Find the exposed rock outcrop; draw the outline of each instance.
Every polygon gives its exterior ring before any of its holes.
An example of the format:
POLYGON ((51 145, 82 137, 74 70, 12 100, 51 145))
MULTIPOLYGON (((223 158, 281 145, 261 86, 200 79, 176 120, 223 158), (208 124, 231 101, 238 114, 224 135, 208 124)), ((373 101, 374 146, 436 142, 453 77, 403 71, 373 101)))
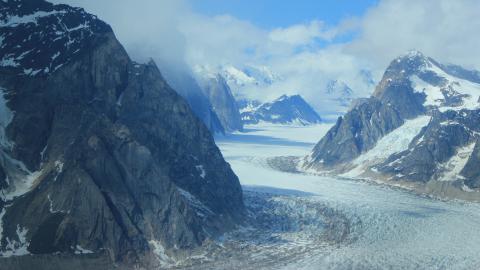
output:
POLYGON ((203 78, 201 86, 205 94, 209 99, 214 111, 218 117, 220 122, 222 126, 227 132, 238 131, 243 131, 243 123, 241 119, 239 109, 237 105, 236 101, 229 87, 224 78, 221 75, 217 74, 215 76, 211 76, 207 78, 203 78))

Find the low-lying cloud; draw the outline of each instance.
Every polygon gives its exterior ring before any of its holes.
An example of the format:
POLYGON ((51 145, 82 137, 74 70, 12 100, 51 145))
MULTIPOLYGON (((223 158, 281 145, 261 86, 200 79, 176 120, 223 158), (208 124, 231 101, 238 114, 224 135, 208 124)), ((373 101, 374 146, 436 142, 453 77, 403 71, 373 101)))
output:
POLYGON ((213 67, 232 65, 241 67, 246 64, 267 67, 284 79, 266 89, 252 89, 255 97, 269 99, 284 94, 301 93, 321 111, 328 110, 329 104, 321 97, 325 86, 330 79, 338 79, 346 82, 360 96, 368 96, 373 90, 360 75, 362 70, 370 70, 376 80, 380 79, 384 69, 392 59, 412 49, 417 49, 441 62, 449 62, 463 65, 470 68, 480 69, 480 38, 477 33, 480 28, 480 2, 475 0, 452 1, 444 0, 411 1, 407 0, 382 0, 359 18, 348 18, 336 26, 328 26, 319 20, 271 30, 263 29, 248 21, 241 20, 230 15, 207 16, 193 12, 187 0, 145 0, 141 1, 125 0, 55 0, 83 7, 110 23, 132 57, 140 61, 153 57, 163 69, 175 65, 187 69, 198 65, 207 65, 213 67), (353 38, 340 42, 336 38, 349 33, 353 38))

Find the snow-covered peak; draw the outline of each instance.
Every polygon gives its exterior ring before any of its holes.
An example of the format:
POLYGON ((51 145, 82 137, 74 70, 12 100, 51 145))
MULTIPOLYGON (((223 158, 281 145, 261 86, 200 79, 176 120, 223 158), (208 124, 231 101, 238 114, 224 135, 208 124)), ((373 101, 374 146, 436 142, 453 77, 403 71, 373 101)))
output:
POLYGON ((281 124, 307 125, 321 123, 321 118, 315 111, 300 95, 283 95, 271 102, 264 103, 255 107, 252 106, 248 109, 242 110, 242 120, 247 124, 256 124, 260 122, 265 122, 281 124))
POLYGON ((327 82, 324 90, 323 97, 326 100, 331 104, 339 105, 342 108, 348 108, 355 97, 353 90, 344 82, 339 80, 331 80, 327 82))
POLYGON ((402 56, 400 57, 414 58, 418 58, 418 57, 422 58, 425 57, 423 53, 417 50, 413 49, 408 51, 402 56))
POLYGON ((219 70, 210 66, 206 65, 195 65, 193 68, 193 73, 194 73, 197 80, 202 80, 215 79, 217 78, 219 74, 219 70))
POLYGON ((396 95, 400 89, 413 89, 413 93, 407 94, 414 100, 418 100, 427 110, 432 109, 446 110, 475 109, 479 109, 480 93, 480 74, 476 71, 470 71, 457 66, 448 65, 448 66, 443 65, 417 51, 411 51, 391 62, 384 75, 374 94, 375 97, 381 98, 385 96, 389 99, 387 102, 402 103, 392 99, 400 99, 401 97, 396 95))
POLYGON ((387 69, 386 73, 392 72, 413 73, 417 71, 421 68, 432 65, 430 58, 426 57, 423 53, 415 50, 412 50, 396 58, 390 65, 387 69))
POLYGON ((110 27, 95 16, 87 13, 82 8, 75 8, 64 5, 54 5, 43 0, 33 1, 18 1, 10 0, 0 2, 0 69, 12 74, 33 76, 40 75, 46 75, 55 71, 91 45, 91 41, 96 33, 103 33, 111 31, 110 27))
POLYGON ((255 65, 245 65, 241 67, 232 65, 228 65, 221 68, 221 73, 226 80, 228 85, 232 90, 235 96, 242 98, 252 98, 257 96, 259 90, 266 88, 270 86, 276 82, 282 80, 282 78, 271 71, 270 67, 255 65))
POLYGON ((475 82, 453 76, 444 70, 434 62, 430 61, 430 65, 422 67, 419 73, 410 76, 411 85, 415 92, 424 94, 425 96, 424 106, 433 107, 437 108, 442 111, 449 110, 454 110, 469 109, 471 110, 480 108, 480 84, 475 82))
POLYGON ((331 95, 336 95, 344 97, 351 97, 353 93, 353 91, 345 82, 337 80, 330 80, 327 84, 325 91, 326 94, 331 95))
POLYGON ((247 65, 242 69, 244 73, 253 78, 260 84, 270 85, 273 83, 282 79, 279 75, 275 74, 269 67, 265 66, 251 65, 247 65))
POLYGON ((224 68, 223 73, 228 82, 232 83, 237 86, 243 86, 251 84, 256 84, 257 82, 255 78, 251 77, 248 75, 243 71, 233 66, 228 66, 224 68))

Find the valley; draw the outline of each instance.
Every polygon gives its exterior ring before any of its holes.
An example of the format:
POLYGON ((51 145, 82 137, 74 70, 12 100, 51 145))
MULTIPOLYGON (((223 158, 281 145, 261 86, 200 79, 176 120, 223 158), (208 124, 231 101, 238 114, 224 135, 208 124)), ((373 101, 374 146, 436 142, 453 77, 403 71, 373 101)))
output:
MULTIPOLYGON (((305 127, 293 127, 269 125, 257 126, 246 126, 244 134, 236 134, 216 140, 223 154, 238 176, 246 194, 247 209, 252 207, 249 198, 254 194, 271 193, 269 201, 279 201, 274 196, 287 196, 288 200, 297 203, 289 215, 297 215, 298 235, 295 239, 288 238, 288 233, 277 233, 276 237, 281 237, 285 241, 274 248, 258 239, 256 248, 241 256, 246 259, 240 266, 250 265, 246 269, 412 269, 420 267, 424 269, 474 269, 480 265, 480 259, 477 255, 480 250, 480 235, 476 232, 480 219, 480 204, 450 200, 444 201, 414 194, 401 189, 373 183, 336 177, 318 176, 280 172, 268 166, 266 160, 272 156, 283 156, 302 155, 309 151, 315 142, 315 138, 325 133, 328 124, 305 127), (307 202, 302 207, 299 203, 306 200, 310 203, 314 202, 331 213, 335 213, 335 218, 344 218, 344 224, 348 224, 348 237, 339 241, 302 242, 299 235, 306 234, 315 235, 326 228, 320 228, 313 234, 311 228, 317 223, 324 223, 326 216, 318 216, 316 220, 305 221, 305 209, 309 210, 307 202), (296 256, 289 246, 294 246, 298 249, 308 251, 296 256)), ((218 263, 218 269, 225 269, 226 264, 218 263)), ((279 209, 272 211, 278 215, 282 213, 279 209)), ((336 227, 340 232, 343 227, 336 227)))

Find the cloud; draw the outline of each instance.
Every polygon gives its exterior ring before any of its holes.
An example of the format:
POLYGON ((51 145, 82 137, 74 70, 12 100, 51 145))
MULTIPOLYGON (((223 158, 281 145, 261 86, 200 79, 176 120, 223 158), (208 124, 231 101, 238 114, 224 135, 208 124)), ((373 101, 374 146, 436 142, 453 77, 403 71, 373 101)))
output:
POLYGON ((314 20, 307 24, 299 24, 295 25, 285 28, 279 28, 272 30, 269 34, 269 38, 274 42, 286 43, 290 45, 297 46, 307 45, 317 39, 331 40, 334 34, 333 31, 329 31, 324 28, 324 23, 318 20, 314 20))
POLYGON ((182 0, 144 0, 140 1, 126 0, 54 0, 51 2, 60 3, 65 3, 74 6, 79 6, 84 8, 89 12, 94 14, 111 25, 118 39, 124 46, 132 58, 138 61, 145 62, 151 57, 164 66, 174 65, 178 68, 185 65, 184 58, 186 51, 186 41, 184 35, 178 30, 181 20, 186 17, 189 17, 190 11, 187 3, 182 0))
POLYGON ((252 97, 270 99, 285 93, 301 93, 321 111, 333 109, 322 94, 326 84, 330 79, 338 79, 346 82, 360 96, 368 96, 373 90, 361 75, 362 70, 370 70, 377 81, 391 60, 411 49, 417 49, 441 62, 449 62, 480 69, 480 38, 477 33, 480 28, 480 1, 474 0, 453 1, 449 0, 428 0, 420 1, 398 0, 382 0, 360 17, 347 19, 333 26, 317 20, 271 30, 263 29, 248 21, 241 20, 230 15, 207 16, 193 12, 190 8, 188 0, 145 0, 141 1, 125 0, 55 0, 84 7, 112 25, 119 39, 133 58, 140 61, 153 57, 163 70, 178 66, 185 69, 199 65, 217 67, 223 65, 233 65, 241 68, 245 65, 266 66, 284 79, 266 89, 252 88, 252 97))
POLYGON ((264 44, 268 42, 267 37, 267 32, 246 21, 239 20, 229 15, 210 17, 192 13, 179 24, 179 30, 187 41, 187 49, 185 58, 191 65, 200 64, 220 65, 235 62, 256 61, 255 58, 262 54, 259 52, 264 49, 264 44))
POLYGON ((392 58, 411 49, 416 49, 440 61, 460 64, 468 67, 480 69, 480 53, 478 49, 480 45, 480 38, 477 33, 480 28, 480 1, 472 0, 453 1, 449 0, 402 1, 394 0, 383 0, 362 18, 359 37, 350 43, 346 51, 360 57, 367 58, 376 63, 380 68, 384 68, 392 58))

